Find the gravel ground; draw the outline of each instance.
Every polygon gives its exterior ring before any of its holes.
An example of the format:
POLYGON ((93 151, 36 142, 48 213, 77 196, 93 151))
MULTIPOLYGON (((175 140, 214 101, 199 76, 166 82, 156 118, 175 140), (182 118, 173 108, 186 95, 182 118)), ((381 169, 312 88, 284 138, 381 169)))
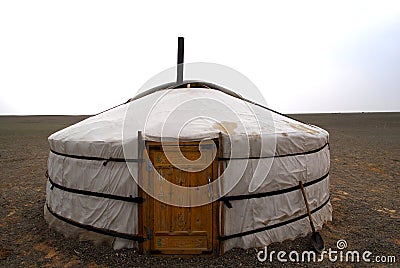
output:
MULTIPOLYGON (((55 131, 80 120, 85 117, 73 116, 50 116, 10 117, 2 116, 0 120, 0 220, 0 267, 145 267, 149 266, 170 267, 247 267, 271 265, 268 261, 264 263, 257 261, 257 249, 233 249, 219 257, 167 257, 139 255, 135 250, 128 249, 116 251, 104 245, 96 245, 67 238, 49 229, 43 218, 43 207, 45 200, 45 174, 48 151, 47 136, 55 131)), ((374 256, 395 256, 396 262, 391 266, 398 266, 400 262, 400 214, 399 210, 400 198, 399 180, 400 176, 400 113, 365 113, 361 114, 329 114, 293 115, 297 119, 326 128, 331 134, 331 199, 334 209, 332 222, 327 224, 321 232, 327 248, 336 249, 336 240, 343 239, 347 241, 347 250, 371 251, 374 256)), ((385 267, 390 264, 331 262, 326 259, 321 263, 301 263, 291 262, 284 264, 274 258, 273 265, 278 267, 289 266, 297 267, 346 266, 380 266, 385 267)), ((268 245, 268 251, 284 250, 288 253, 293 250, 300 252, 311 249, 309 237, 268 245)))

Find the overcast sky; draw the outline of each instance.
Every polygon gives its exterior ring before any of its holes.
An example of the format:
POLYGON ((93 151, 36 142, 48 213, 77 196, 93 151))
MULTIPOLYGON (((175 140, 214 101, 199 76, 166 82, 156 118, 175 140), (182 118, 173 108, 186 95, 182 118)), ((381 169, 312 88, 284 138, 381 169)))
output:
POLYGON ((400 111, 400 1, 333 1, 328 4, 324 1, 279 1, 273 2, 195 1, 81 1, 0 1, 0 114, 93 114, 123 102, 135 95, 136 91, 151 77, 176 63, 177 36, 185 36, 185 62, 213 62, 231 67, 248 77, 260 89, 269 107, 284 113, 374 111, 400 111))

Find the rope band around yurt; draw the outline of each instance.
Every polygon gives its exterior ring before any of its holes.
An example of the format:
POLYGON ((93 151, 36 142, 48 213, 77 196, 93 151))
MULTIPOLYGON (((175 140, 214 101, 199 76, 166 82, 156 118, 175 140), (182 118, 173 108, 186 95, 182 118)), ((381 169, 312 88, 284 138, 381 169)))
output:
MULTIPOLYGON (((298 185, 287 188, 268 192, 244 195, 224 196, 220 198, 219 197, 219 201, 223 201, 225 205, 229 208, 232 208, 232 203, 231 205, 230 201, 239 200, 241 200, 266 197, 288 193, 300 189, 300 185, 298 185)), ((329 174, 329 172, 317 179, 304 183, 304 187, 306 187, 320 182, 327 178, 328 178, 329 174)))
POLYGON ((67 223, 80 228, 90 231, 105 235, 121 238, 136 241, 140 243, 144 242, 146 240, 142 236, 123 233, 107 229, 100 228, 85 224, 80 223, 67 218, 60 215, 51 210, 51 209, 47 203, 46 202, 46 207, 47 209, 50 213, 52 215, 56 218, 67 223))
MULTIPOLYGON (((307 217, 308 217, 308 213, 301 215, 292 219, 282 222, 267 226, 247 231, 233 234, 229 235, 223 236, 218 237, 218 240, 223 241, 230 239, 249 235, 265 231, 283 226, 298 221, 307 217)), ((324 202, 318 207, 312 210, 311 213, 312 214, 320 210, 326 205, 328 204, 330 200, 330 195, 325 202, 324 202)))
POLYGON ((46 176, 48 179, 51 185, 50 189, 53 190, 54 187, 64 191, 83 195, 92 196, 117 200, 129 202, 137 203, 139 204, 144 202, 144 199, 141 197, 134 197, 130 196, 128 197, 109 194, 78 189, 66 187, 62 185, 58 184, 51 180, 50 175, 49 177, 48 172, 46 172, 46 176))
MULTIPOLYGON (((67 192, 84 195, 99 197, 117 200, 136 203, 140 204, 144 202, 144 199, 141 197, 134 197, 130 196, 128 197, 109 194, 71 188, 55 183, 50 177, 46 170, 46 177, 49 181, 51 185, 50 189, 53 190, 54 187, 67 192)), ((232 208, 230 201, 243 200, 256 198, 260 198, 283 194, 288 193, 300 189, 299 185, 279 190, 272 191, 268 192, 245 195, 224 196, 218 199, 218 201, 222 201, 228 208, 232 208)), ((329 172, 323 176, 315 180, 304 183, 304 187, 310 186, 314 184, 318 183, 325 179, 329 177, 329 172)))
MULTIPOLYGON (((144 242, 146 239, 141 236, 123 233, 118 232, 111 230, 96 227, 80 223, 64 217, 58 214, 51 210, 48 204, 46 202, 46 207, 49 212, 55 217, 60 220, 77 227, 82 228, 86 230, 95 232, 101 234, 122 238, 139 242, 140 243, 144 242)), ((219 236, 217 240, 224 241, 230 239, 236 238, 253 234, 269 230, 287 225, 305 218, 309 215, 308 214, 304 214, 289 220, 271 225, 251 230, 224 236, 219 236)), ((310 214, 316 213, 329 203, 330 199, 330 195, 325 202, 324 202, 318 207, 312 210, 310 214)))
MULTIPOLYGON (((291 157, 292 156, 306 155, 316 153, 322 150, 326 147, 328 146, 329 148, 329 143, 325 143, 324 145, 319 148, 305 152, 301 152, 281 155, 263 156, 259 156, 237 157, 218 157, 218 161, 243 160, 266 159, 271 158, 291 157)), ((136 159, 116 158, 112 158, 114 157, 107 158, 88 156, 74 155, 62 153, 55 151, 52 149, 49 150, 54 154, 66 157, 77 159, 87 160, 104 161, 102 165, 106 166, 108 162, 125 162, 136 163, 141 162, 144 160, 142 159, 136 159)))
POLYGON ((316 153, 322 150, 326 147, 328 146, 329 148, 329 143, 325 143, 322 147, 312 150, 305 152, 294 153, 281 155, 263 156, 258 156, 250 157, 252 156, 246 157, 226 157, 228 158, 223 157, 219 157, 218 160, 222 161, 239 160, 244 160, 251 159, 249 160, 256 159, 263 159, 274 158, 289 157, 293 156, 306 155, 316 153))
POLYGON ((77 159, 87 160, 104 161, 103 164, 105 167, 108 163, 109 162, 140 162, 143 160, 141 159, 134 159, 116 158, 111 157, 109 158, 105 158, 89 156, 72 155, 58 152, 51 149, 50 148, 50 152, 54 153, 54 154, 66 157, 77 159))

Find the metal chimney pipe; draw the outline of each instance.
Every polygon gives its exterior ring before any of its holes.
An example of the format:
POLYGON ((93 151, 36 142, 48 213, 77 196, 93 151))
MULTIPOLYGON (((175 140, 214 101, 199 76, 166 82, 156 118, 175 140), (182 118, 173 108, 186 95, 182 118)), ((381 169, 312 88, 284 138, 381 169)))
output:
POLYGON ((182 37, 178 37, 178 48, 177 67, 177 83, 178 85, 183 83, 183 79, 184 57, 184 38, 182 37))

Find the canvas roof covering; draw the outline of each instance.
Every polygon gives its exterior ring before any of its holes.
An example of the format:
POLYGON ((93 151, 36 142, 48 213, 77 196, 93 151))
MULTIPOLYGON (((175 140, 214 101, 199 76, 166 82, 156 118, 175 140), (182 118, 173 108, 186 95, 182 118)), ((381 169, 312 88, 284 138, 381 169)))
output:
MULTIPOLYGON (((176 88, 156 91, 110 110, 91 117, 55 133, 49 137, 50 153, 48 163, 48 173, 53 183, 69 188, 126 197, 138 195, 138 186, 134 179, 138 171, 138 162, 110 161, 105 164, 106 159, 138 159, 138 130, 146 141, 197 141, 215 139, 222 133, 223 153, 226 163, 236 162, 224 171, 221 188, 225 191, 220 195, 226 197, 271 192, 298 186, 299 180, 308 185, 307 191, 314 222, 318 229, 332 217, 332 208, 329 199, 329 133, 321 128, 300 122, 222 91, 205 88, 176 88), (68 157, 69 155, 87 157, 81 158, 68 157)), ((114 248, 137 247, 139 242, 129 239, 94 233, 72 225, 71 222, 121 234, 138 235, 137 203, 69 192, 53 186, 48 181, 45 211, 45 216, 51 227, 69 235, 96 241, 108 241, 114 248), (60 218, 72 220, 68 224, 60 218)), ((263 246, 275 242, 306 235, 310 231, 308 219, 305 217, 272 229, 265 228, 292 220, 306 213, 301 191, 290 191, 285 193, 262 197, 230 201, 232 208, 224 207, 224 228, 226 236, 250 232, 250 234, 229 238, 224 243, 224 251, 238 246, 244 248, 263 246)))

